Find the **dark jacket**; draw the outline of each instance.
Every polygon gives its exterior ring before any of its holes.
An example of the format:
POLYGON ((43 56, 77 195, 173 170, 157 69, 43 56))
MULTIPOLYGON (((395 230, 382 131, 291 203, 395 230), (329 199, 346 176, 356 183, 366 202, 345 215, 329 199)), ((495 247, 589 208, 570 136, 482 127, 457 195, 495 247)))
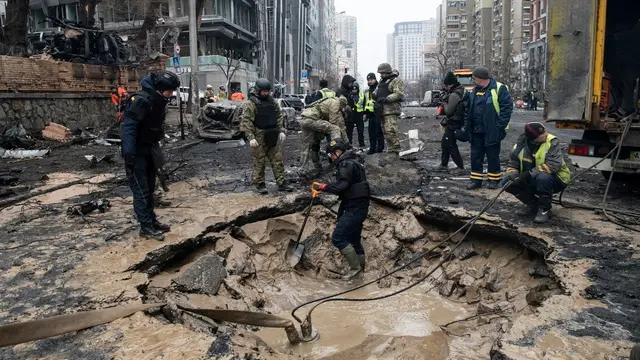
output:
POLYGON ((496 113, 491 96, 491 90, 497 88, 496 79, 491 79, 490 83, 486 89, 473 89, 469 94, 469 104, 465 116, 465 129, 469 134, 473 133, 475 123, 479 124, 484 131, 485 139, 485 145, 488 146, 494 145, 502 141, 506 135, 506 128, 510 121, 513 110, 513 105, 511 96, 506 86, 502 86, 498 92, 498 101, 500 109, 500 114, 496 113), (481 114, 482 118, 478 118, 479 114, 476 114, 477 99, 476 92, 484 91, 486 93, 483 108, 481 114))
POLYGON ((149 156, 152 148, 164 135, 162 128, 165 120, 167 100, 156 91, 152 81, 151 76, 144 76, 140 82, 142 90, 131 96, 128 108, 124 111, 121 131, 122 145, 122 151, 123 155, 134 156, 149 156))
POLYGON ((350 108, 353 107, 353 101, 351 98, 351 92, 353 88, 353 84, 356 80, 355 78, 350 75, 344 75, 342 79, 340 88, 336 91, 336 96, 343 96, 348 99, 348 104, 350 108))
POLYGON ((463 100, 465 92, 464 86, 460 85, 451 89, 451 93, 449 93, 443 97, 444 107, 444 113, 447 118, 447 128, 451 130, 456 130, 461 128, 464 122, 464 118, 466 110, 464 106, 463 100))
POLYGON ((336 181, 327 185, 325 191, 329 193, 338 195, 342 201, 341 208, 358 207, 368 207, 370 191, 365 172, 364 166, 359 160, 356 154, 351 151, 346 151, 340 158, 336 160, 336 181))

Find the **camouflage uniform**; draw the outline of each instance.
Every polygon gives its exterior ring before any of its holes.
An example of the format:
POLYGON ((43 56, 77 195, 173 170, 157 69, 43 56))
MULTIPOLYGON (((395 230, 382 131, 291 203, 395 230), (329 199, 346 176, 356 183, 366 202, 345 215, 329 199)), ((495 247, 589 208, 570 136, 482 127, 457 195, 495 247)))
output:
POLYGON ((391 75, 380 82, 374 93, 374 97, 377 101, 376 106, 381 113, 382 117, 382 125, 384 136, 387 141, 389 152, 399 153, 400 149, 400 144, 398 136, 398 120, 401 113, 401 102, 404 96, 404 83, 398 76, 397 70, 393 70, 391 75))
POLYGON ((285 181, 285 172, 281 144, 279 142, 274 146, 268 147, 268 137, 273 136, 277 137, 281 133, 285 133, 283 122, 283 115, 281 110, 274 98, 270 96, 265 100, 260 100, 255 92, 251 91, 249 100, 244 103, 240 118, 240 129, 250 141, 254 139, 258 141, 258 147, 251 148, 253 164, 253 169, 252 180, 254 185, 263 184, 265 181, 265 172, 266 160, 268 159, 275 177, 276 181, 279 186, 283 185, 285 181), (275 117, 278 125, 272 129, 261 129, 256 126, 256 117, 259 111, 258 106, 266 106, 268 111, 270 105, 275 113, 275 117), (268 135, 269 132, 275 135, 268 135))
POLYGON ((331 139, 341 139, 345 142, 347 142, 346 126, 341 109, 347 102, 345 97, 328 97, 315 102, 311 107, 305 109, 302 114, 302 118, 299 122, 302 130, 303 137, 302 141, 300 165, 302 168, 306 165, 309 155, 316 167, 321 167, 319 155, 321 141, 326 135, 330 135, 331 139))

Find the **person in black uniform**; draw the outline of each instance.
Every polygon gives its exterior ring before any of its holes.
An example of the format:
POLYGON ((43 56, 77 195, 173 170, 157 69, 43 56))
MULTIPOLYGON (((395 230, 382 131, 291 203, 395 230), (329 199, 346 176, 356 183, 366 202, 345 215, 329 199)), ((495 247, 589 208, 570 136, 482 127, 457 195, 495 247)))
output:
POLYGON ((314 183, 313 187, 315 191, 322 191, 333 194, 338 195, 341 202, 338 212, 338 220, 332 235, 332 242, 340 251, 349 265, 349 270, 341 279, 346 280, 351 280, 363 272, 365 267, 365 253, 361 241, 361 236, 364 221, 368 215, 370 190, 363 165, 351 150, 347 150, 348 145, 341 141, 332 140, 327 147, 327 152, 335 163, 336 169, 336 181, 330 184, 314 183))
POLYGON ((135 214, 140 224, 140 236, 162 241, 164 237, 163 233, 170 231, 170 227, 159 222, 154 211, 154 202, 153 195, 155 190, 157 169, 161 166, 162 158, 158 142, 164 137, 163 126, 165 119, 165 108, 175 90, 179 88, 180 82, 178 77, 174 73, 167 71, 153 73, 142 78, 140 82, 142 90, 131 96, 124 112, 121 130, 122 146, 122 153, 125 163, 125 168, 131 190, 133 194, 133 205, 135 214))

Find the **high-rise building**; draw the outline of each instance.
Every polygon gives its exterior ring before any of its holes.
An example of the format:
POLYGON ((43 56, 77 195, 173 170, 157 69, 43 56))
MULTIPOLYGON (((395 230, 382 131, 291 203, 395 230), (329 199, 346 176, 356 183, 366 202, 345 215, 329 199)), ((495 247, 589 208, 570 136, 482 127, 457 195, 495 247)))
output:
POLYGON ((528 85, 531 89, 542 90, 546 89, 546 67, 547 37, 547 0, 531 0, 530 40, 527 44, 527 54, 526 58, 528 63, 528 85))
POLYGON ((472 29, 471 52, 472 61, 474 65, 481 65, 490 67, 492 64, 492 44, 494 40, 493 37, 493 0, 474 0, 474 4, 472 29))
MULTIPOLYGON (((437 38, 437 26, 435 18, 428 20, 396 23, 394 27, 393 40, 394 55, 391 63, 395 66, 399 73, 401 78, 407 81, 419 80, 425 73, 424 60, 425 55, 424 50, 426 44, 436 44, 437 38)), ((387 41, 389 47, 390 41, 387 41)))
MULTIPOLYGON (((523 44, 527 42, 530 25, 530 15, 531 5, 530 0, 495 0, 493 10, 493 30, 492 55, 492 63, 490 66, 496 75, 503 81, 513 84, 520 84, 522 76, 520 76, 515 57, 523 53, 523 44)), ((521 57, 517 59, 521 62, 521 57)))
POLYGON ((395 58, 395 50, 394 35, 395 34, 391 33, 387 35, 387 63, 391 64, 392 67, 396 67, 395 58))
POLYGON ((438 30, 438 44, 437 51, 443 59, 446 58, 450 70, 460 67, 460 62, 465 66, 469 66, 472 62, 471 44, 472 40, 472 26, 473 22, 468 21, 473 18, 474 1, 443 0, 441 5, 438 6, 437 11, 436 25, 438 30))
POLYGON ((335 52, 336 59, 335 60, 336 71, 340 78, 345 74, 349 74, 359 79, 357 64, 358 63, 357 38, 357 19, 353 16, 342 13, 338 13, 335 18, 335 28, 334 32, 335 52))

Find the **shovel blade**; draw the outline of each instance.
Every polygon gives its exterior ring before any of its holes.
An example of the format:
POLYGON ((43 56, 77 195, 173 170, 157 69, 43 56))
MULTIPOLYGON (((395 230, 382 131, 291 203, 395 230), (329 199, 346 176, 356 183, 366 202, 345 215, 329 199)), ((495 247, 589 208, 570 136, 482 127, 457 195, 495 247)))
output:
POLYGON ((300 261, 302 257, 304 250, 304 244, 300 243, 290 239, 286 252, 286 259, 288 263, 291 267, 295 267, 300 261))

